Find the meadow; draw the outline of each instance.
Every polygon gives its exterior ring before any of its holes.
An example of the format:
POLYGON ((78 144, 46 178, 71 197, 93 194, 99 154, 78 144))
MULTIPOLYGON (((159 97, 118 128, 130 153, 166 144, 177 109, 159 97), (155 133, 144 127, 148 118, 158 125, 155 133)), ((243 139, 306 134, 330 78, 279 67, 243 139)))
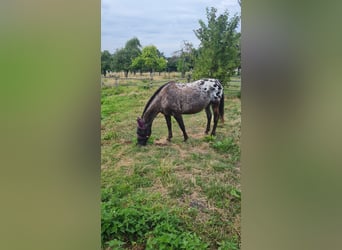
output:
MULTIPOLYGON (((136 146, 136 120, 141 114, 148 99, 161 84, 151 84, 147 81, 134 79, 111 87, 103 87, 101 97, 101 237, 103 249, 224 249, 228 250, 240 249, 241 234, 240 140, 241 118, 241 103, 238 95, 225 88, 225 122, 218 124, 215 137, 205 135, 206 117, 204 110, 198 114, 182 116, 189 138, 187 142, 183 142, 182 132, 172 117, 173 137, 171 142, 167 141, 167 126, 163 115, 159 114, 153 123, 152 134, 146 147, 136 146)), ((113 78, 102 78, 104 85, 113 85, 113 78)), ((165 75, 159 80, 164 81, 165 75)))

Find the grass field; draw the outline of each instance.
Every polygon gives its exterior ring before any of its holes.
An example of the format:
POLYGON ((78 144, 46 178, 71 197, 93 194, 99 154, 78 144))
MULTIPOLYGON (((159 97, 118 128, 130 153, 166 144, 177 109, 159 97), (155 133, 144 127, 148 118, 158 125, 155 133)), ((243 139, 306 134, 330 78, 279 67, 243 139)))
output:
MULTIPOLYGON (((102 194, 101 213, 102 245, 103 249, 229 249, 240 249, 240 226, 241 204, 240 169, 240 147, 241 107, 240 99, 229 94, 225 88, 225 124, 219 123, 216 137, 205 136, 206 117, 204 111, 194 115, 183 116, 189 138, 188 142, 183 142, 183 136, 175 120, 172 117, 173 135, 172 142, 166 142, 167 128, 163 115, 159 114, 153 123, 151 139, 146 147, 136 146, 136 117, 140 116, 147 101, 159 86, 150 86, 145 82, 136 80, 133 86, 121 86, 102 89, 101 104, 101 147, 102 151, 101 166, 101 190, 102 194)), ((104 79, 105 83, 112 79, 104 79)))

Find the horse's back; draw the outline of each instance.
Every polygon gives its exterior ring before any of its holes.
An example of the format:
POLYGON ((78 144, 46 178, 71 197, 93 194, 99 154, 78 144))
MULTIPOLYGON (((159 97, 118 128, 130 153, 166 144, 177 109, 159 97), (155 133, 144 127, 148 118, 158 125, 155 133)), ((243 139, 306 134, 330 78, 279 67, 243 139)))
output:
POLYGON ((219 102, 222 95, 223 89, 221 84, 217 80, 213 79, 203 79, 187 84, 171 82, 162 90, 160 94, 162 110, 163 113, 170 113, 193 114, 199 112, 208 106, 211 102, 219 102))

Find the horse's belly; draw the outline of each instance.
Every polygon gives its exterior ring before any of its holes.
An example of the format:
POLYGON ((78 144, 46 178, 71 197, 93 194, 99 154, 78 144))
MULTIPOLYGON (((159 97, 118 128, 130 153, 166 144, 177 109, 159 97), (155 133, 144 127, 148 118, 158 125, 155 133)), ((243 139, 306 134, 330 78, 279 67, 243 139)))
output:
POLYGON ((185 102, 181 105, 182 113, 185 114, 192 114, 197 113, 201 111, 209 105, 209 102, 207 101, 202 101, 196 100, 198 101, 189 102, 185 102))

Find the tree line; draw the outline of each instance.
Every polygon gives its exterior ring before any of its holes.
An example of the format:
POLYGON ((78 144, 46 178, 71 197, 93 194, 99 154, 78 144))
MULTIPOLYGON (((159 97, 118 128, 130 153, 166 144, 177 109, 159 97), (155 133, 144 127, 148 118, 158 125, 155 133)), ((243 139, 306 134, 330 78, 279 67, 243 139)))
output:
POLYGON ((191 71, 193 80, 206 77, 211 78, 217 78, 224 84, 228 83, 231 76, 241 69, 241 58, 240 42, 241 34, 236 30, 240 20, 240 16, 235 15, 231 18, 227 9, 223 14, 217 15, 217 8, 206 8, 207 20, 207 24, 203 20, 199 20, 200 27, 193 31, 199 40, 201 45, 196 49, 191 42, 184 41, 182 47, 179 51, 173 53, 173 57, 165 57, 163 53, 158 50, 156 46, 152 45, 142 47, 139 39, 135 37, 126 42, 125 47, 117 50, 112 54, 106 50, 101 53, 101 72, 106 76, 107 71, 123 71, 128 78, 128 72, 136 73, 148 72, 177 71, 182 73, 182 77, 185 77, 185 73, 191 71))

